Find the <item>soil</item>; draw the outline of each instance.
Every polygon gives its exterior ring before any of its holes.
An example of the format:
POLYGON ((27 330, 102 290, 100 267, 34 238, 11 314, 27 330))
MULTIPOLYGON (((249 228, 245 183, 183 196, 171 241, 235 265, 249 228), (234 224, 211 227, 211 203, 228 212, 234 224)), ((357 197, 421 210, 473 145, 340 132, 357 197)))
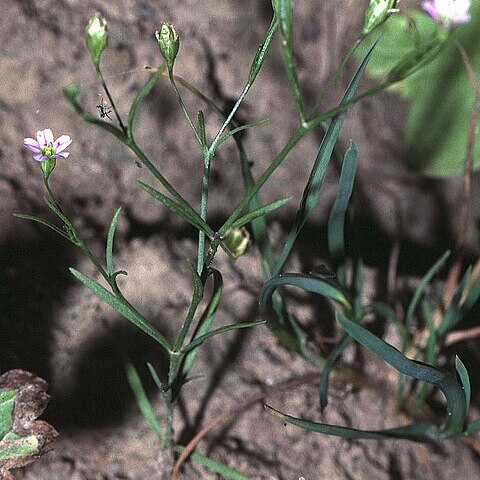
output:
MULTIPOLYGON (((103 72, 120 111, 124 116, 137 91, 149 77, 143 65, 158 66, 161 62, 154 34, 163 20, 173 23, 182 40, 175 71, 225 107, 241 92, 254 54, 271 19, 269 0, 199 0, 155 1, 3 0, 1 17, 0 118, 0 280, 0 321, 1 341, 0 372, 21 367, 49 381, 52 400, 43 418, 56 427, 60 434, 53 451, 27 467, 14 471, 16 480, 63 479, 80 480, 169 478, 169 463, 139 411, 125 378, 125 359, 138 367, 159 417, 165 414, 146 371, 146 360, 164 370, 165 364, 155 344, 93 295, 70 275, 67 266, 95 276, 94 270, 81 253, 44 228, 13 217, 15 211, 52 218, 42 199, 45 194, 38 166, 21 144, 43 127, 73 137, 69 159, 59 162, 50 181, 59 201, 93 250, 102 256, 108 225, 116 207, 123 206, 115 244, 115 264, 129 273, 120 283, 126 297, 169 338, 173 338, 188 308, 192 286, 187 261, 195 258, 196 234, 138 188, 137 179, 154 184, 146 169, 138 168, 131 153, 113 137, 83 121, 63 98, 61 89, 74 82, 82 86, 81 103, 95 114, 101 93, 82 34, 91 14, 100 10, 109 24, 109 46, 102 60, 103 72)), ((480 479, 480 459, 462 440, 429 447, 401 440, 351 441, 319 435, 288 426, 263 411, 262 402, 308 419, 363 428, 386 428, 406 421, 396 410, 390 372, 360 351, 352 349, 346 357, 363 367, 373 381, 368 389, 345 383, 333 383, 329 407, 321 415, 315 382, 271 393, 232 416, 200 441, 197 451, 229 465, 253 479, 480 479)), ((406 105, 392 92, 362 102, 350 112, 339 142, 344 149, 352 137, 359 146, 360 162, 356 188, 361 235, 358 246, 367 264, 367 295, 386 301, 387 268, 393 245, 401 245, 397 299, 400 304, 411 296, 417 278, 454 242, 461 180, 425 179, 407 168, 402 153, 402 126, 406 105)), ((263 388, 312 372, 312 367, 279 345, 265 326, 206 341, 193 373, 203 377, 186 385, 174 419, 178 438, 184 445, 214 418, 263 388)), ((314 105, 317 92, 359 33, 366 1, 344 0, 337 2, 296 2, 296 61, 307 104, 314 105)), ((194 205, 199 205, 202 158, 166 80, 160 81, 143 105, 136 123, 136 140, 174 186, 194 205)), ((268 117, 269 124, 245 134, 245 141, 257 175, 262 172, 294 130, 297 121, 277 39, 266 63, 238 115, 247 121, 268 117)), ((224 294, 216 319, 216 326, 255 320, 261 281, 259 254, 254 247, 235 262, 220 252, 214 264, 224 274, 224 294)), ((293 202, 269 216, 272 236, 277 248, 289 227, 322 137, 317 132, 305 138, 261 191, 264 203, 291 194, 293 202)), ((308 272, 326 261, 325 222, 335 191, 339 171, 331 167, 319 206, 309 221, 287 270, 308 272)), ((219 151, 212 166, 211 223, 219 226, 243 193, 237 152, 228 141, 219 151)), ((308 297, 292 291, 288 303, 314 338, 335 334, 331 312, 308 297)), ((472 340, 450 348, 441 355, 447 365, 462 348, 462 358, 471 372, 478 363, 478 341, 472 340)), ((185 463, 180 479, 220 478, 194 462, 185 463)), ((186 92, 189 111, 206 110, 210 136, 218 126, 212 113, 186 92)), ((331 96, 336 103, 356 66, 353 61, 331 96)), ((478 413, 478 382, 473 374, 473 412, 478 413)), ((472 213, 478 208, 478 199, 472 200, 472 213)), ((476 254, 473 241, 468 254, 476 254)), ((362 87, 374 82, 366 77, 362 87)))

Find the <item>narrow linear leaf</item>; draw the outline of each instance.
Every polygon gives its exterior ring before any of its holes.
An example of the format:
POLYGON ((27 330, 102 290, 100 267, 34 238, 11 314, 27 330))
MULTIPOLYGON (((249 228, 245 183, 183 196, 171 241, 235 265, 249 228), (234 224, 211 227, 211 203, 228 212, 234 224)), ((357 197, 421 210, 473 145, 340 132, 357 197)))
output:
POLYGON ((366 348, 370 350, 401 373, 422 381, 426 381, 440 389, 446 398, 448 415, 439 433, 439 438, 449 438, 457 436, 463 432, 466 417, 465 402, 465 396, 462 388, 458 382, 450 375, 441 371, 434 367, 409 359, 398 350, 370 332, 360 325, 348 319, 341 313, 337 311, 336 319, 340 326, 358 342, 366 348))
POLYGON ((200 345, 206 340, 215 336, 221 334, 231 331, 242 330, 240 329, 250 328, 266 324, 265 319, 260 321, 252 322, 247 322, 241 323, 220 327, 197 338, 191 342, 186 346, 182 349, 182 353, 186 353, 190 351, 200 345))
POLYGON ((23 219, 39 223, 49 228, 59 235, 71 242, 75 244, 71 238, 63 231, 55 225, 47 221, 41 219, 37 217, 25 214, 12 214, 17 218, 23 219))
POLYGON ((199 353, 201 342, 191 348, 188 348, 192 343, 198 341, 202 336, 206 336, 214 319, 214 317, 221 299, 223 288, 223 279, 221 274, 218 270, 211 268, 208 274, 213 276, 213 289, 211 297, 201 317, 193 334, 189 346, 187 347, 188 351, 184 357, 182 364, 181 373, 182 379, 186 379, 190 370, 194 363, 199 353))
POLYGON ((442 269, 450 255, 450 251, 446 251, 434 264, 428 271, 422 279, 417 287, 407 310, 405 318, 406 325, 408 331, 412 323, 414 314, 418 304, 420 300, 426 289, 435 275, 442 269))
POLYGON ((363 430, 340 426, 323 423, 319 423, 301 419, 281 412, 268 405, 264 405, 265 410, 283 421, 304 429, 320 433, 344 438, 355 439, 362 439, 383 440, 397 438, 406 438, 413 441, 426 442, 433 442, 436 438, 434 432, 434 428, 431 424, 420 423, 405 426, 379 430, 363 430))
POLYGON ((261 119, 254 122, 249 123, 232 129, 225 134, 221 137, 220 138, 218 142, 218 147, 228 139, 237 133, 250 128, 267 124, 268 123, 268 119, 261 119))
POLYGON ((171 351, 172 346, 168 340, 152 325, 132 306, 124 300, 116 297, 97 282, 86 275, 73 268, 69 268, 71 273, 101 299, 108 304, 121 315, 147 334, 158 342, 167 352, 171 351))
POLYGON ((268 309, 268 305, 273 294, 276 289, 282 286, 295 286, 312 293, 316 293, 331 299, 335 301, 344 307, 350 308, 350 304, 345 295, 342 291, 340 286, 335 286, 329 281, 324 280, 308 275, 302 274, 290 273, 275 276, 264 284, 260 296, 260 309, 262 313, 266 313, 268 309))
MULTIPOLYGON (((351 197, 358 164, 357 157, 357 149, 355 143, 351 142, 345 154, 340 177, 337 195, 330 213, 328 224, 328 244, 330 256, 333 263, 338 266, 342 264, 345 256, 345 236, 344 232, 345 226, 345 219, 349 201, 351 197)), ((339 280, 343 284, 343 278, 339 280)))
POLYGON ((469 412, 471 396, 471 386, 468 372, 464 364, 457 355, 455 358, 455 365, 458 376, 460 379, 463 388, 465 399, 465 409, 467 413, 469 412))
POLYGON ((292 197, 285 197, 283 198, 262 206, 250 211, 250 212, 239 218, 233 223, 231 228, 239 228, 247 224, 261 216, 265 215, 281 207, 290 201, 292 197))
POLYGON ((472 435, 480 431, 480 417, 479 417, 468 424, 466 428, 465 433, 467 435, 472 435))
MULTIPOLYGON (((298 235, 305 224, 307 219, 313 210, 318 201, 320 191, 323 181, 333 150, 338 138, 339 133, 344 122, 346 113, 342 113, 332 118, 329 126, 324 136, 318 152, 307 183, 302 198, 297 214, 279 258, 275 269, 274 274, 278 274, 283 267, 292 249, 298 235)), ((374 44, 358 68, 349 85, 340 103, 340 106, 349 102, 354 96, 359 84, 364 71, 375 45, 374 44)))
MULTIPOLYGON (((199 454, 194 452, 189 455, 192 460, 203 465, 211 470, 216 473, 222 475, 222 478, 234 480, 248 480, 248 477, 237 471, 227 466, 208 457, 199 454)), ((173 450, 177 453, 182 453, 185 447, 180 445, 176 445, 173 450)))
POLYGON ((127 125, 128 133, 130 137, 133 135, 133 124, 138 108, 148 94, 150 93, 157 82, 162 75, 166 68, 166 64, 162 64, 152 76, 148 80, 138 93, 133 102, 129 111, 127 119, 127 125))
POLYGON ((345 350, 353 341, 352 337, 348 335, 344 335, 341 340, 337 343, 330 353, 326 359, 325 365, 320 379, 319 387, 319 395, 321 412, 325 409, 328 404, 328 396, 329 378, 332 371, 337 360, 342 354, 345 350))
POLYGON ((121 211, 121 206, 115 212, 112 218, 108 232, 107 238, 106 251, 106 260, 107 272, 109 276, 112 276, 114 272, 113 253, 113 246, 115 233, 121 211))
POLYGON ((153 365, 149 362, 147 362, 147 367, 149 370, 150 374, 160 393, 164 393, 164 386, 162 381, 161 381, 157 372, 153 365))
POLYGON ((135 397, 138 406, 145 420, 151 429, 157 436, 162 444, 165 438, 165 434, 157 419, 150 401, 147 396, 137 371, 132 363, 128 361, 125 366, 126 369, 127 379, 135 397))
POLYGON ((182 206, 163 194, 152 187, 140 181, 139 184, 142 189, 164 205, 166 207, 192 225, 204 233, 211 241, 216 233, 212 229, 197 213, 192 210, 184 208, 182 206))

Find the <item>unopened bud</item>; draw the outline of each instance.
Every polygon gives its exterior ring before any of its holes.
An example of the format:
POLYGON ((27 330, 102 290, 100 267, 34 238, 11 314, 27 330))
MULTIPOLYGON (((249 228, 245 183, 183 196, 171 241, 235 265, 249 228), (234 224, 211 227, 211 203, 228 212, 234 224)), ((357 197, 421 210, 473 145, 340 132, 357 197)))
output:
POLYGON ((98 69, 101 56, 107 44, 108 37, 107 22, 101 14, 97 12, 90 20, 88 25, 85 30, 85 36, 88 50, 90 51, 94 65, 98 69))
POLYGON ((378 26, 385 22, 390 15, 396 11, 395 8, 398 0, 370 0, 370 3, 365 13, 364 27, 362 31, 363 35, 367 35, 372 31, 378 26))
POLYGON ((250 235, 245 227, 235 228, 229 229, 226 233, 225 238, 223 243, 227 250, 227 251, 232 258, 236 259, 245 254, 251 242, 250 235))
POLYGON ((167 67, 170 72, 173 70, 173 65, 179 49, 179 38, 174 28, 171 24, 163 23, 160 28, 160 30, 155 32, 155 35, 158 41, 160 52, 162 56, 166 61, 167 67))

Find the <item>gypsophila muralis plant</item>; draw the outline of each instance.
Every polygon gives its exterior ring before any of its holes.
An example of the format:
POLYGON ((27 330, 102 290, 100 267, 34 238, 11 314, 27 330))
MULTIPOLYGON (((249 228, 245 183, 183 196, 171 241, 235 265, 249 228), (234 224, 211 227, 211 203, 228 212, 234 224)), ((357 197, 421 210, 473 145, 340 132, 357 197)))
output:
MULTIPOLYGON (((287 422, 315 431, 352 438, 388 438, 399 437, 420 441, 430 441, 472 433, 480 428, 479 420, 466 425, 470 389, 467 371, 458 358, 456 366, 460 381, 435 367, 406 357, 409 346, 409 325, 428 283, 446 261, 446 255, 435 265, 422 282, 413 299, 404 324, 390 307, 379 303, 362 304, 362 262, 359 256, 353 259, 354 269, 349 282, 344 236, 344 227, 357 169, 357 148, 353 142, 344 155, 337 143, 346 112, 360 100, 380 92, 412 75, 434 59, 448 39, 448 35, 439 35, 421 44, 403 57, 393 59, 393 66, 382 83, 360 94, 356 93, 363 74, 376 46, 375 32, 394 14, 401 15, 396 1, 372 0, 366 12, 362 32, 331 78, 320 91, 316 105, 309 108, 305 103, 296 69, 293 42, 294 14, 291 0, 273 1, 272 21, 254 57, 243 88, 231 110, 225 112, 186 80, 175 75, 175 62, 181 61, 180 38, 172 24, 163 23, 155 34, 164 64, 150 69, 151 76, 137 94, 125 118, 121 115, 109 90, 101 69, 101 58, 108 41, 107 21, 99 14, 94 14, 85 32, 86 42, 97 75, 107 98, 112 120, 100 111, 100 118, 86 111, 79 102, 79 87, 71 86, 64 91, 75 111, 87 121, 111 133, 132 152, 160 186, 139 182, 139 186, 155 200, 198 230, 197 265, 190 264, 193 286, 190 307, 173 340, 167 338, 125 298, 117 282, 118 276, 128 273, 115 267, 113 253, 114 236, 121 212, 117 208, 108 230, 105 259, 96 258, 57 201, 49 180, 59 158, 67 158, 65 150, 72 140, 64 135, 54 142, 50 129, 39 130, 36 140, 25 139, 24 144, 39 162, 47 192, 46 203, 59 219, 62 226, 28 215, 16 216, 44 224, 79 248, 93 263, 104 282, 100 282, 75 269, 69 269, 77 279, 120 314, 155 340, 169 359, 168 376, 162 379, 150 364, 149 369, 166 406, 166 415, 159 422, 132 365, 127 365, 127 375, 143 414, 167 451, 173 454, 183 449, 176 443, 173 421, 174 408, 180 390, 187 381, 202 344, 211 337, 230 331, 267 324, 272 333, 284 345, 324 372, 319 390, 321 408, 327 405, 329 376, 345 348, 355 340, 404 374, 440 389, 447 399, 448 416, 442 427, 421 423, 375 432, 311 422, 281 413, 271 407, 266 409, 287 422), (198 146, 197 161, 201 159, 202 176, 200 206, 191 205, 175 188, 136 142, 134 124, 138 109, 163 75, 167 78, 198 146), (265 123, 263 119, 240 125, 235 118, 238 109, 256 80, 275 37, 279 37, 282 54, 298 117, 298 125, 281 150, 256 179, 252 172, 248 152, 237 133, 265 123), (257 193, 300 141, 314 130, 319 130, 323 137, 294 220, 279 255, 275 255, 270 243, 265 215, 283 206, 291 198, 282 198, 266 205, 260 203, 257 193), (250 242, 247 224, 261 255, 261 268, 265 284, 260 296, 260 321, 211 328, 222 295, 223 277, 214 265, 216 253, 222 247, 233 259, 243 254, 250 242), (308 218, 318 203, 321 187, 331 156, 342 167, 337 196, 331 211, 328 227, 330 261, 334 269, 309 274, 283 273, 284 267, 308 218), (306 332, 285 306, 279 287, 292 285, 329 298, 338 305, 337 322, 345 334, 326 359, 309 343, 306 332), (239 152, 246 194, 239 203, 232 206, 222 225, 215 229, 209 224, 210 166, 218 149, 229 139, 234 139, 239 152), (322 112, 322 104, 357 49, 365 41, 372 42, 351 80, 343 97, 336 107, 322 112), (401 352, 369 332, 362 324, 363 317, 373 312, 394 323, 405 341, 401 352), (196 117, 191 115, 182 95, 181 88, 185 88, 205 103, 210 112, 222 119, 222 125, 210 140, 207 135, 208 116, 201 110, 196 117), (206 284, 211 277, 213 286, 204 311, 199 311, 206 284)), ((448 320, 431 327, 426 359, 432 365, 432 352, 437 352, 438 339, 454 325, 480 294, 479 282, 468 284, 469 275, 459 285, 448 320)), ((439 30, 448 30, 468 19, 468 9, 460 9, 464 2, 447 2, 450 9, 439 1, 423 2, 425 11, 439 22, 439 30)), ((196 454, 192 458, 229 478, 246 478, 223 465, 196 454)), ((429 307, 424 300, 421 306, 429 317, 429 307)), ((419 403, 426 398, 423 392, 418 398, 419 403)))

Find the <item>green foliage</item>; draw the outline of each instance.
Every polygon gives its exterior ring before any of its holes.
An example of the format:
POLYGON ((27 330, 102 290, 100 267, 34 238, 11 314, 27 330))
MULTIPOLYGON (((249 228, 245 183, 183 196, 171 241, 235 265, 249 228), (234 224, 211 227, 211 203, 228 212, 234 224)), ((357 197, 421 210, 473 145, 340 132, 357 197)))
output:
MULTIPOLYGON (((477 40, 480 27, 480 2, 472 2, 471 13, 472 21, 454 30, 448 42, 444 41, 445 32, 423 12, 414 11, 404 15, 398 14, 394 15, 379 29, 381 35, 376 49, 368 68, 369 74, 375 77, 385 78, 389 76, 399 80, 407 74, 412 74, 394 87, 409 103, 405 129, 406 159, 411 166, 424 174, 438 176, 447 176, 458 175, 463 171, 465 158, 465 147, 469 118, 473 103, 473 90, 455 42, 459 42, 465 49, 474 69, 478 72, 480 65, 480 48, 477 40)), ((480 168, 480 142, 475 142, 475 169, 480 168)), ((368 40, 358 51, 359 56, 368 48, 368 40)))

